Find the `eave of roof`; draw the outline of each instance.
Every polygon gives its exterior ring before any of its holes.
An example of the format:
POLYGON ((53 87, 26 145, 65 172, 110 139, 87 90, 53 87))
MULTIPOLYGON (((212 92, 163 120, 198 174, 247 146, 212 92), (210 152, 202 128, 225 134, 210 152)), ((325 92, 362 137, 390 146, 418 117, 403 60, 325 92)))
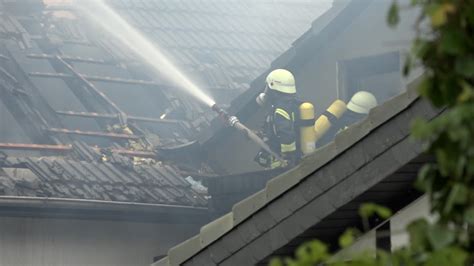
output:
MULTIPOLYGON (((239 249, 286 217, 291 215, 299 205, 305 204, 308 200, 300 192, 299 197, 291 198, 285 195, 305 180, 316 175, 324 175, 325 171, 321 172, 321 168, 332 161, 337 162, 347 150, 351 150, 354 145, 371 134, 379 127, 394 120, 395 127, 403 127, 403 130, 395 131, 388 139, 380 139, 381 143, 372 143, 374 147, 362 148, 355 151, 357 160, 361 163, 377 158, 378 153, 383 151, 401 139, 413 146, 406 137, 409 132, 409 122, 416 114, 430 119, 440 112, 425 101, 419 100, 416 91, 418 80, 409 85, 406 92, 371 110, 368 117, 359 123, 338 134, 335 141, 330 143, 304 159, 299 166, 267 182, 266 188, 234 205, 233 210, 229 213, 201 228, 200 234, 181 244, 169 250, 167 257, 154 264, 154 266, 179 265, 183 263, 187 265, 213 265, 220 262, 232 253, 239 249), (277 200, 284 203, 284 208, 271 205, 277 200), (409 108, 416 108, 406 114, 402 113, 409 108)), ((332 179, 326 182, 334 182, 347 174, 349 170, 359 167, 358 163, 343 162, 347 167, 338 166, 338 170, 331 174, 332 179)), ((324 192, 319 188, 321 179, 313 179, 314 186, 306 186, 308 191, 312 191, 311 199, 324 192)), ((395 158, 397 163, 402 163, 407 159, 404 154, 400 154, 396 150, 389 152, 391 160, 395 158)), ((334 200, 324 196, 327 206, 317 204, 322 208, 328 211, 334 211, 334 206, 328 202, 334 200)), ((269 243, 259 243, 266 248, 276 248, 279 243, 290 240, 285 237, 283 239, 279 238, 275 247, 269 247, 269 243)), ((414 156, 421 153, 421 147, 415 144, 410 151, 414 156)), ((383 172, 383 177, 391 173, 392 166, 383 172)), ((254 258, 249 258, 246 263, 250 261, 257 262, 254 258)), ((268 251, 258 256, 268 255, 268 251)), ((290 227, 298 228, 294 224, 290 227)), ((390 161, 385 163, 390 166, 390 161)), ((389 158, 381 158, 385 161, 389 158)))
POLYGON ((203 196, 193 190, 190 184, 170 167, 165 165, 135 165, 127 158, 111 157, 108 162, 99 162, 93 154, 92 159, 88 161, 69 160, 64 158, 49 157, 37 158, 25 158, 5 157, 0 159, 0 165, 3 169, 1 173, 6 174, 6 176, 1 175, 0 189, 8 196, 27 196, 57 198, 79 198, 85 200, 94 200, 103 201, 141 203, 173 206, 206 207, 206 201, 203 196), (3 173, 8 169, 11 173, 3 173))
POLYGON ((0 196, 0 216, 26 216, 58 218, 95 219, 134 221, 140 221, 170 223, 178 223, 201 224, 209 219, 209 213, 207 208, 186 206, 159 204, 136 203, 132 202, 108 201, 62 198, 40 197, 0 196))

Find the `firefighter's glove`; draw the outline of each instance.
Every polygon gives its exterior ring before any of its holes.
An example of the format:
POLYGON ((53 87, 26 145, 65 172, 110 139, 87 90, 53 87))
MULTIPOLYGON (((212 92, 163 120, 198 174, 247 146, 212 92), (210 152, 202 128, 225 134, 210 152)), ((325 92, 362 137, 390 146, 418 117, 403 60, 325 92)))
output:
POLYGON ((263 150, 260 150, 254 159, 255 163, 256 162, 261 166, 265 168, 269 168, 271 165, 272 160, 271 155, 267 152, 263 150))
POLYGON ((279 161, 281 162, 280 166, 282 168, 284 168, 288 166, 289 164, 288 160, 283 160, 285 159, 279 161))

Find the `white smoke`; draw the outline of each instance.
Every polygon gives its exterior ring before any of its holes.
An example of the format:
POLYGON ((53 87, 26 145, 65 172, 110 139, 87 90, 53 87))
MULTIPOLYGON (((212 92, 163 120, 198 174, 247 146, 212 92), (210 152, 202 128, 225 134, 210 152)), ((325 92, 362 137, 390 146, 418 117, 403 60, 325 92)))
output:
POLYGON ((175 83, 177 87, 181 88, 210 107, 215 104, 214 100, 203 92, 200 88, 183 74, 160 50, 157 46, 153 44, 119 15, 102 0, 75 0, 74 5, 97 24, 111 34, 144 60, 153 68, 163 74, 171 81, 175 83))

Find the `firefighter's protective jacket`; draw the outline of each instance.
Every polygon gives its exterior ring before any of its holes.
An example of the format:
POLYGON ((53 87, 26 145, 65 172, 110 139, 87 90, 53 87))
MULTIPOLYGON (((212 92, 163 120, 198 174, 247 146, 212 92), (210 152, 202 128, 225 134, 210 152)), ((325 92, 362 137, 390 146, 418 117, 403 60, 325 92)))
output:
MULTIPOLYGON (((267 115, 265 131, 269 139, 269 144, 272 149, 280 154, 286 160, 291 164, 295 162, 296 158, 296 139, 295 121, 297 106, 296 100, 290 99, 282 99, 284 100, 277 101, 273 104, 271 112, 267 115)), ((271 168, 275 168, 281 165, 272 164, 271 168)))

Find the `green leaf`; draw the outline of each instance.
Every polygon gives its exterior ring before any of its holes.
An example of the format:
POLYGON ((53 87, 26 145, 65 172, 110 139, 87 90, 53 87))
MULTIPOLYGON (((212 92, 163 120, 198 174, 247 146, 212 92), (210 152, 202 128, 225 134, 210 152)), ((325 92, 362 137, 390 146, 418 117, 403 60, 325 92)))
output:
POLYGON ((299 247, 297 249, 295 253, 295 257, 297 258, 298 262, 305 264, 303 265, 309 264, 309 265, 327 260, 329 257, 328 249, 327 245, 322 242, 318 240, 313 240, 303 244, 299 247))
POLYGON ((474 207, 470 207, 472 208, 467 209, 464 214, 464 221, 471 225, 474 225, 474 207))
POLYGON ((466 8, 465 12, 467 20, 471 25, 471 26, 474 25, 474 6, 472 5, 467 8, 466 8))
POLYGON ((303 264, 298 263, 298 262, 291 258, 288 258, 288 257, 284 259, 284 264, 288 266, 302 266, 303 264))
POLYGON ((269 266, 284 266, 284 265, 283 261, 279 258, 272 258, 269 264, 269 266))
POLYGON ((460 248, 456 247, 449 247, 437 251, 432 253, 429 257, 425 265, 428 266, 438 266, 442 265, 457 266, 465 266, 466 261, 468 257, 468 253, 460 248))
POLYGON ((465 49, 465 45, 467 42, 466 37, 465 37, 463 32, 457 29, 452 29, 444 31, 440 38, 440 48, 441 52, 444 52, 448 54, 455 55, 460 55, 464 53, 465 49))
POLYGON ((417 139, 426 139, 431 136, 433 132, 427 121, 421 118, 414 118, 411 128, 412 136, 417 139))
POLYGON ((428 246, 428 240, 426 235, 427 229, 429 225, 426 219, 419 219, 412 222, 407 226, 407 230, 409 234, 411 247, 415 252, 420 252, 426 250, 428 246))
POLYGON ((455 67, 455 71, 460 74, 464 76, 469 78, 474 76, 474 58, 470 57, 460 57, 456 59, 455 67))
POLYGON ((399 7, 397 2, 395 0, 390 7, 388 12, 387 21, 389 25, 389 26, 393 27, 397 25, 398 24, 400 19, 399 14, 399 7))
POLYGON ((428 41, 417 38, 413 43, 411 50, 411 53, 415 55, 419 58, 424 58, 430 49, 429 49, 432 44, 429 42, 428 41))
POLYGON ((462 92, 458 97, 458 102, 463 103, 468 101, 472 99, 474 99, 474 88, 469 83, 464 80, 462 80, 461 82, 460 80, 460 85, 462 88, 462 92))
POLYGON ((378 208, 376 210, 377 215, 383 219, 387 219, 392 216, 392 212, 389 208, 381 206, 378 206, 378 208))
POLYGON ((432 166, 433 165, 425 164, 427 165, 423 165, 419 172, 417 179, 415 183, 415 187, 420 190, 424 192, 430 193, 433 184, 434 170, 432 166))
POLYGON ((447 214, 451 211, 455 204, 465 204, 468 198, 468 191, 469 193, 467 186, 461 183, 455 183, 450 190, 450 192, 443 209, 443 213, 447 214))
POLYGON ((433 225, 428 228, 427 232, 427 236, 429 240, 431 245, 434 249, 434 250, 438 250, 444 248, 454 242, 455 238, 455 235, 453 231, 448 229, 446 226, 437 225, 433 225))
POLYGON ((364 218, 368 218, 375 214, 377 214, 380 218, 385 219, 389 218, 392 214, 391 210, 386 207, 373 203, 364 203, 366 204, 362 204, 359 210, 359 215, 364 218))
POLYGON ((444 4, 434 5, 432 8, 429 12, 431 23, 434 27, 438 27, 443 26, 447 22, 449 14, 454 12, 456 9, 454 5, 450 3, 442 3, 444 4))
POLYGON ((339 244, 341 248, 345 248, 353 244, 358 234, 358 230, 353 228, 348 228, 339 238, 339 244))

